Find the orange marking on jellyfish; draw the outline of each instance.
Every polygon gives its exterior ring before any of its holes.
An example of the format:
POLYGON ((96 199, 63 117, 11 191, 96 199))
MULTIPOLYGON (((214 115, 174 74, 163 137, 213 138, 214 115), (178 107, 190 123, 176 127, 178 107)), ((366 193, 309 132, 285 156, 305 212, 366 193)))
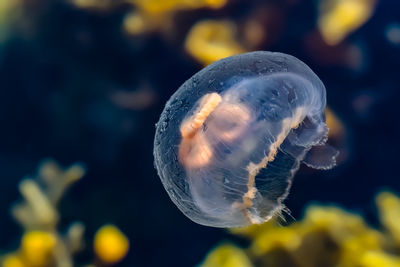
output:
POLYGON ((201 98, 199 106, 192 116, 182 122, 180 129, 182 140, 179 146, 179 161, 187 168, 198 168, 208 164, 213 155, 212 149, 203 133, 198 131, 203 125, 208 116, 212 113, 221 101, 221 96, 216 93, 209 93, 201 98))
POLYGON ((209 124, 208 131, 212 132, 214 135, 223 141, 227 142, 231 142, 241 136, 245 129, 246 129, 251 118, 251 113, 249 109, 245 105, 238 103, 228 103, 222 102, 215 110, 212 115, 214 123, 209 124), (231 128, 224 130, 217 126, 218 123, 226 124, 230 124, 231 128))
POLYGON ((209 93, 201 98, 199 106, 192 116, 187 119, 182 123, 180 128, 181 134, 183 138, 190 138, 194 136, 199 129, 204 123, 207 118, 215 109, 222 100, 220 95, 216 93, 209 93))
POLYGON ((183 138, 179 146, 179 159, 182 164, 187 168, 199 168, 204 166, 208 164, 213 155, 211 147, 202 133, 198 133, 192 138, 183 138))

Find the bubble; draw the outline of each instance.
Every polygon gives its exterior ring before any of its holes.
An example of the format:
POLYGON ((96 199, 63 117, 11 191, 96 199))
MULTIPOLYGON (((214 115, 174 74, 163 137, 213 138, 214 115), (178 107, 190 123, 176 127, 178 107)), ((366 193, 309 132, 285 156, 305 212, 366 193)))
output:
POLYGON ((180 87, 167 103, 156 128, 154 147, 155 165, 162 182, 171 199, 184 214, 195 222, 204 225, 218 227, 235 227, 263 223, 283 209, 283 202, 288 194, 293 177, 301 162, 315 169, 328 169, 334 166, 337 151, 326 144, 328 129, 325 123, 324 111, 326 103, 326 94, 324 85, 308 66, 294 57, 286 54, 260 51, 228 57, 210 65, 197 73, 180 87))

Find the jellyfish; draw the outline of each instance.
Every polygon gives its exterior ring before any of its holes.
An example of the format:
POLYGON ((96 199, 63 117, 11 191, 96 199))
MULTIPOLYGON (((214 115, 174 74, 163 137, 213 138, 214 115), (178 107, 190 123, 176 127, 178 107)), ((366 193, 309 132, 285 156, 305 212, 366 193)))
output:
POLYGON ((338 152, 327 144, 328 127, 325 122, 326 91, 322 82, 306 64, 294 57, 283 53, 256 51, 225 58, 206 67, 187 80, 172 96, 167 103, 156 126, 154 145, 155 166, 165 189, 176 206, 189 218, 195 222, 207 226, 228 228, 239 227, 266 222, 285 207, 283 203, 289 192, 293 178, 301 163, 316 169, 329 169, 333 167, 338 152))

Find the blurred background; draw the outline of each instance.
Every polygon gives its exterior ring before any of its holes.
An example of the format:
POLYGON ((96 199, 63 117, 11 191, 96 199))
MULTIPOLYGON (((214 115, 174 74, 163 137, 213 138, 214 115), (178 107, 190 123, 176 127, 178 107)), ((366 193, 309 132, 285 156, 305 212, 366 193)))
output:
MULTIPOLYGON (((395 0, 91 0, 0 0, 0 224, 0 259, 4 266, 66 266, 103 265, 132 266, 192 266, 207 262, 207 254, 223 242, 230 242, 250 260, 245 263, 256 266, 267 266, 264 262, 248 249, 251 239, 224 230, 197 225, 184 216, 169 199, 153 166, 153 141, 156 123, 165 103, 183 82, 205 66, 221 58, 248 51, 264 50, 288 53, 305 62, 323 81, 327 90, 327 119, 330 129, 330 143, 340 150, 337 168, 327 171, 314 171, 302 165, 295 178, 289 197, 285 203, 293 214, 288 223, 301 223, 305 209, 312 203, 341 206, 351 214, 358 213, 369 229, 382 229, 374 199, 379 192, 390 191, 395 204, 395 194, 400 191, 399 157, 400 149, 400 2, 395 0), (105 230, 106 241, 101 241, 100 229, 105 230), (29 257, 29 250, 40 253, 29 257), (36 259, 41 252, 45 256, 36 259)), ((395 245, 389 251, 399 265, 370 265, 375 266, 400 266, 400 247, 395 245)), ((288 263, 268 266, 337 266, 288 263)), ((246 266, 235 261, 228 266, 246 266)), ((400 222, 400 203, 396 215, 400 222)))

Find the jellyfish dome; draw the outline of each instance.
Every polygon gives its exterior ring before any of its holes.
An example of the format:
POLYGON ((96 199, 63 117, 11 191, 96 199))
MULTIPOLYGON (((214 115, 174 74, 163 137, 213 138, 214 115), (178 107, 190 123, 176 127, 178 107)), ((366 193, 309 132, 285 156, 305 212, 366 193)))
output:
POLYGON ((326 104, 326 94, 324 85, 308 66, 294 57, 287 54, 258 51, 225 58, 206 67, 187 80, 173 95, 167 103, 157 124, 154 145, 155 165, 162 182, 171 199, 184 214, 196 223, 216 227, 236 227, 263 223, 282 210, 284 200, 288 194, 292 180, 301 162, 315 169, 329 169, 335 165, 336 150, 326 144, 328 129, 325 123, 324 109, 326 104))

